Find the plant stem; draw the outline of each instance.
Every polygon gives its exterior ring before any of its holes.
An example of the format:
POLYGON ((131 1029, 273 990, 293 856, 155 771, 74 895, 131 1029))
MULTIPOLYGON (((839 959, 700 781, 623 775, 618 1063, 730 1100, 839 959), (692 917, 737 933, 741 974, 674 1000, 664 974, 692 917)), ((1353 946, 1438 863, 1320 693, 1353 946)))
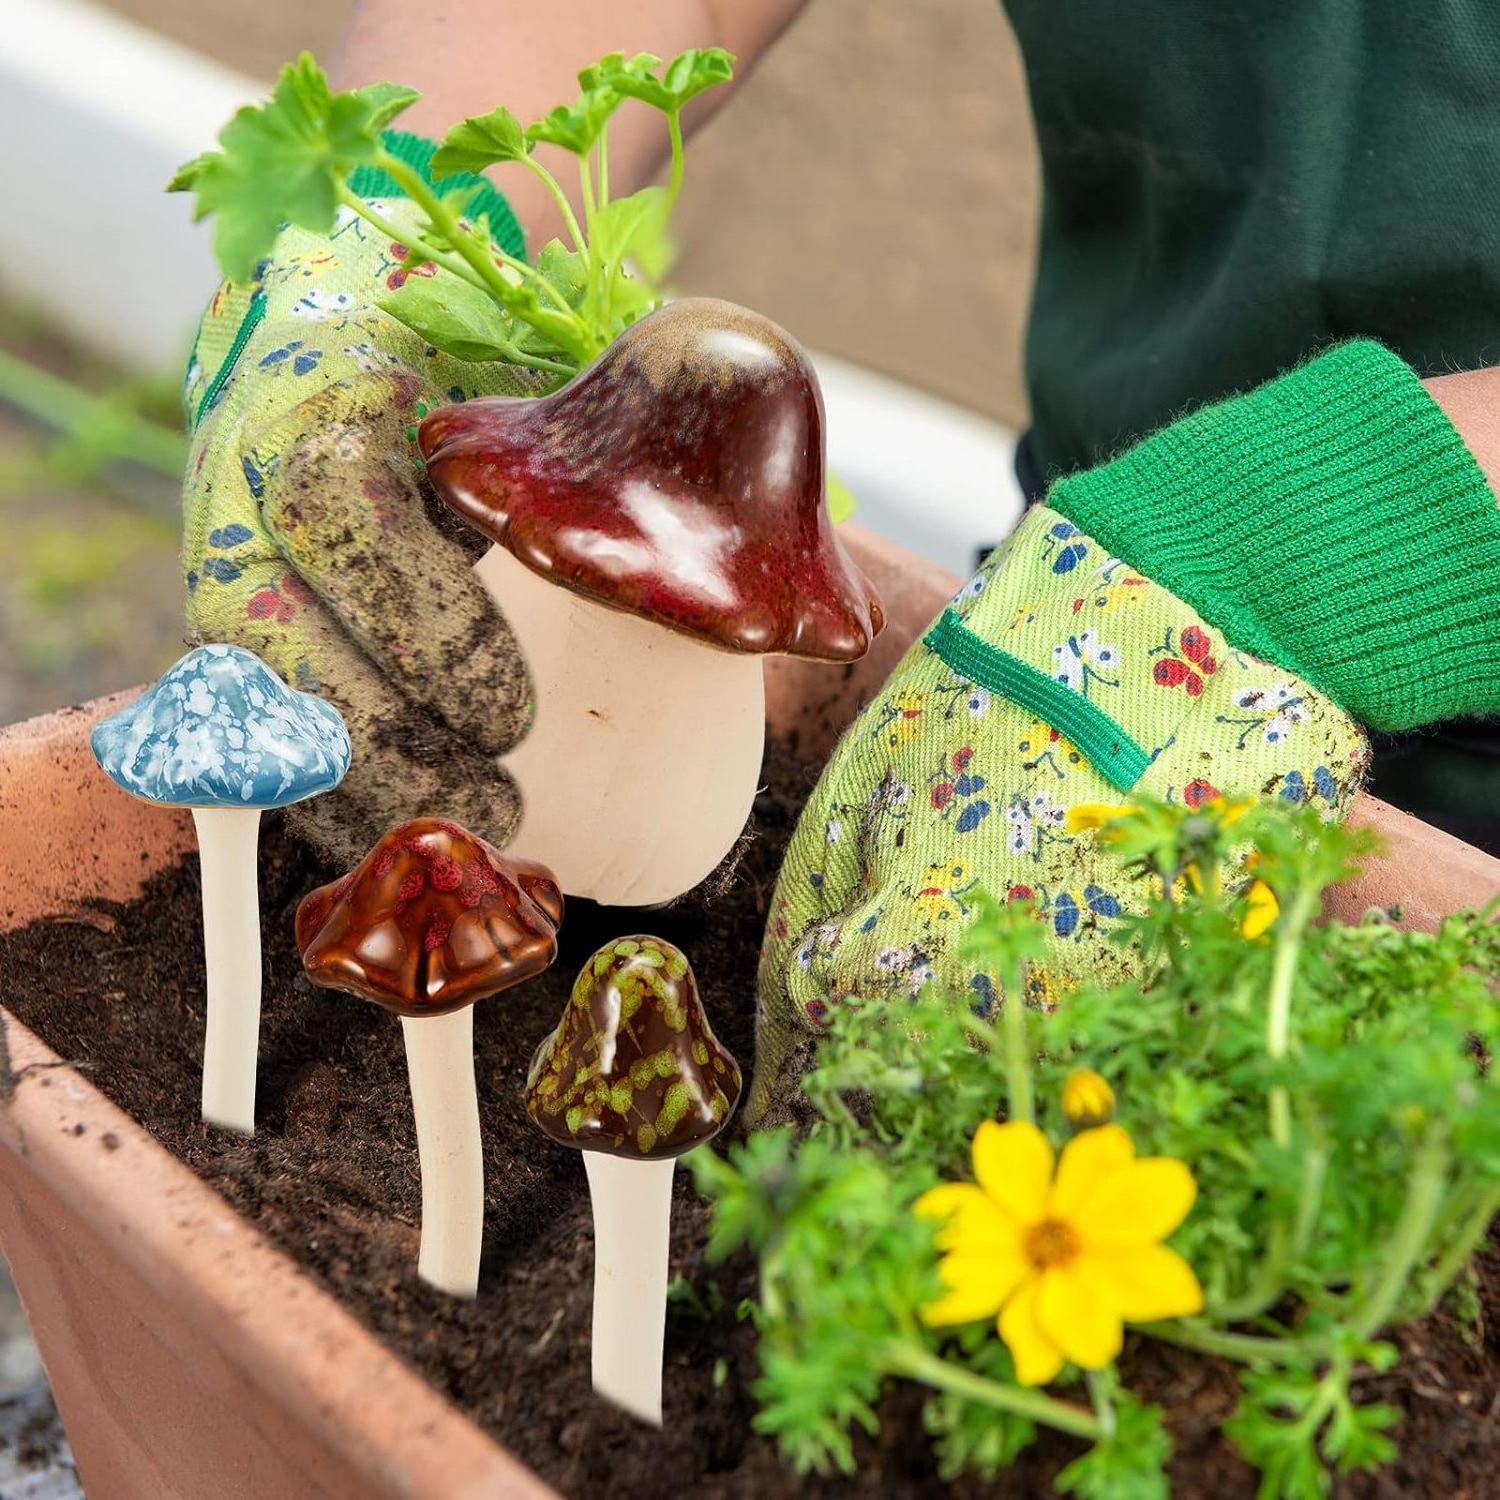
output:
POLYGON ((1101 1430, 1102 1440, 1107 1441, 1114 1438, 1117 1428, 1117 1422, 1113 1399, 1116 1384, 1112 1365, 1101 1370, 1089 1370, 1085 1372, 1086 1382, 1101 1430))
POLYGON ((1163 1341, 1201 1352, 1218 1355, 1244 1363, 1276 1362, 1294 1355, 1314 1352, 1320 1345, 1314 1341, 1273 1338, 1227 1332, 1185 1319, 1143 1325, 1143 1331, 1163 1341))
POLYGON ((1326 1149, 1310 1147, 1304 1154, 1294 1226, 1289 1229, 1285 1220, 1277 1221, 1271 1229, 1266 1250, 1259 1262, 1252 1280, 1238 1298, 1212 1309, 1213 1315, 1222 1322, 1240 1322, 1260 1314, 1281 1295, 1286 1266, 1304 1252, 1315 1227, 1328 1161, 1326 1149))
POLYGON ((1429 1273, 1426 1283, 1426 1293, 1429 1306, 1435 1305, 1473 1253, 1500 1209, 1500 1186, 1495 1186, 1480 1195, 1470 1213, 1465 1219, 1448 1248, 1429 1273))
POLYGON ((367 201, 357 196, 341 182, 338 186, 338 201, 350 208, 392 241, 420 253, 428 260, 482 290, 487 289, 482 278, 464 261, 439 249, 423 239, 414 230, 402 228, 376 211, 367 201))
POLYGON ((1078 1406, 1050 1397, 1040 1390, 1002 1384, 949 1363, 915 1342, 903 1342, 887 1346, 884 1363, 891 1372, 1097 1443, 1106 1435, 1098 1418, 1078 1406))
POLYGON ((557 204, 575 251, 587 255, 586 242, 566 193, 551 172, 530 154, 521 158, 523 163, 544 185, 557 204))
POLYGON ((0 400, 59 430, 72 431, 97 421, 111 424, 111 448, 121 456, 171 478, 181 478, 187 447, 183 435, 128 411, 111 401, 0 349, 0 400))
MULTIPOLYGON (((427 215, 434 225, 481 278, 486 288, 503 307, 512 289, 487 249, 479 245, 472 236, 463 231, 454 215, 416 171, 388 153, 383 153, 379 162, 427 215)), ((580 353, 589 343, 588 330, 572 310, 565 307, 556 317, 570 326, 576 334, 580 353)), ((547 286, 545 279, 537 274, 535 268, 508 257, 530 281, 540 286, 547 286)))
POLYGON ((1005 1044, 1005 1066, 1007 1085, 1007 1120, 1034 1122, 1034 1106, 1032 1090, 1031 1059, 1028 1053, 1024 1004, 1024 963, 1017 963, 1013 969, 1009 991, 1004 997, 1003 1025, 1005 1044))
MULTIPOLYGON (((1285 1057, 1289 1046, 1292 991, 1303 932, 1313 915, 1320 893, 1314 886, 1304 886, 1298 893, 1285 917, 1278 934, 1267 1012, 1267 1052, 1272 1059, 1278 1061, 1285 1057)), ((1271 1089, 1269 1101, 1270 1134, 1277 1145, 1287 1149, 1291 1143, 1290 1103, 1285 1085, 1277 1085, 1271 1089)))
POLYGON ((1407 1286, 1412 1271, 1424 1251, 1441 1202, 1449 1158, 1446 1143, 1439 1127, 1433 1124, 1426 1133, 1412 1168, 1402 1213, 1388 1241, 1384 1270, 1372 1293, 1349 1321, 1350 1332, 1361 1342, 1374 1336, 1388 1321, 1407 1286))
POLYGON ((682 184, 684 172, 684 158, 683 139, 680 118, 680 109, 667 112, 667 120, 671 144, 672 160, 668 189, 668 214, 675 203, 682 184))

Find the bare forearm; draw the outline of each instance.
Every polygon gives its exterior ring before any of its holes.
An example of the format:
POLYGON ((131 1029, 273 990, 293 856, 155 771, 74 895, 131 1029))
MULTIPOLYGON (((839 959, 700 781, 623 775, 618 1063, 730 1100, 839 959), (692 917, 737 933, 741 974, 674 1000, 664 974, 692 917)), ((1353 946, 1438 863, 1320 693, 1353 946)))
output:
POLYGON ((1426 389, 1452 422, 1476 460, 1493 490, 1500 496, 1500 366, 1432 378, 1424 382, 1426 389))
MULTIPOLYGON (((389 79, 419 88, 424 97, 401 121, 411 129, 439 134, 462 116, 484 113, 502 102, 526 122, 576 95, 578 70, 605 53, 649 51, 668 58, 689 47, 722 46, 737 54, 737 81, 801 8, 803 0, 577 0, 539 5, 533 0, 453 0, 435 13, 417 13, 403 0, 362 0, 343 39, 334 66, 335 81, 342 87, 389 79)), ((650 179, 666 156, 667 142, 659 114, 628 102, 611 123, 610 174, 615 192, 626 192, 650 179)), ((517 170, 495 174, 520 218, 530 245, 539 246, 559 231, 557 210, 540 182, 530 174, 517 170)), ((566 186, 573 186, 576 170, 559 151, 548 163, 566 186)), ((704 109, 689 126, 722 102, 726 90, 715 89, 703 98, 704 109)))

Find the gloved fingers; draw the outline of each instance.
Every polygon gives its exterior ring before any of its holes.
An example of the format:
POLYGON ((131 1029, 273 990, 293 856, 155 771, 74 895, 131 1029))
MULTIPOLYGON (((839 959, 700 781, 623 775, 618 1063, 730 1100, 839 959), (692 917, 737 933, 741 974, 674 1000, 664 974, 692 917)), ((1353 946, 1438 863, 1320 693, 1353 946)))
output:
POLYGON ((433 714, 405 700, 283 562, 249 567, 233 585, 190 598, 189 620, 203 639, 229 641, 253 651, 297 689, 314 692, 333 703, 344 717, 354 747, 351 767, 339 789, 288 810, 291 826, 328 857, 352 866, 392 824, 419 816, 446 816, 502 848, 512 836, 520 819, 520 795, 513 781, 498 763, 433 714))
POLYGON ((515 745, 530 725, 532 697, 529 673, 512 631, 476 578, 467 552, 432 522, 412 464, 412 451, 406 433, 418 387, 414 378, 395 371, 337 383, 313 395, 279 421, 277 434, 254 433, 257 446, 277 448, 280 463, 263 499, 265 522, 285 556, 353 638, 406 698, 427 708, 477 751, 495 755, 515 745))

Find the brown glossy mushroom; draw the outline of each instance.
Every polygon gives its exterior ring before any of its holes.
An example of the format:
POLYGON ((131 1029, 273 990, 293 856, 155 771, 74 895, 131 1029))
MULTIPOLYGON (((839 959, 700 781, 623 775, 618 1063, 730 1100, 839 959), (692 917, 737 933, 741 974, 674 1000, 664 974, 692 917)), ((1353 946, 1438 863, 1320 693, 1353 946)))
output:
POLYGON ((646 904, 678 895, 712 870, 742 831, 760 768, 764 711, 760 656, 778 652, 838 663, 861 657, 884 622, 875 591, 844 552, 827 513, 823 403, 812 366, 790 335, 769 320, 727 302, 697 298, 671 304, 635 324, 567 386, 545 398, 484 398, 437 410, 422 422, 417 439, 439 498, 499 545, 479 564, 480 575, 516 632, 538 694, 533 728, 506 760, 526 799, 513 849, 544 850, 567 891, 618 904, 646 904))
POLYGON ((306 895, 295 914, 295 933, 305 972, 315 985, 347 991, 397 1013, 402 1019, 422 1175, 422 1223, 418 1275, 453 1295, 472 1297, 476 1293, 483 1224, 483 1165, 473 1058, 473 1003, 531 978, 554 962, 564 905, 551 871, 532 862, 508 858, 454 822, 424 817, 393 827, 351 873, 306 895))
POLYGON ((634 935, 600 948, 580 972, 561 1022, 535 1053, 527 1081, 527 1112, 551 1140, 583 1150, 595 1222, 595 1269, 592 1344, 593 1385, 599 1393, 646 1421, 659 1425, 673 1170, 677 1156, 711 1139, 725 1126, 741 1094, 741 1070, 710 1029, 691 967, 682 951, 658 938, 634 935))

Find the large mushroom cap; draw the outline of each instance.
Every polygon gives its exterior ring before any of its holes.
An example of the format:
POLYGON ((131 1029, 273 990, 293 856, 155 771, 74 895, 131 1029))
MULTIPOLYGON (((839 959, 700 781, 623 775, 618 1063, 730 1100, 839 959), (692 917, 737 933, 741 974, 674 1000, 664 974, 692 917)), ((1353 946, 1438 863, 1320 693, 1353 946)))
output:
POLYGON ((508 858, 455 823, 423 817, 392 828, 351 873, 306 895, 296 912, 295 935, 307 975, 317 985, 350 991, 406 1017, 443 1015, 532 977, 553 963, 564 903, 557 882, 543 865, 508 858))
POLYGON ((562 1144, 642 1160, 674 1157, 713 1137, 725 1125, 739 1098, 742 1074, 733 1057, 719 1044, 707 1021, 689 963, 681 950, 658 938, 634 935, 599 949, 578 975, 563 1019, 534 1055, 527 1082, 527 1110, 541 1131, 562 1144))
POLYGON ((843 661, 861 657, 884 623, 879 599, 838 541, 825 504, 823 406, 816 375, 797 343, 777 324, 728 302, 698 298, 670 304, 633 325, 571 383, 546 398, 482 398, 436 410, 420 425, 418 441, 436 492, 447 505, 533 570, 589 597, 726 649, 843 661))
POLYGON ((350 766, 351 744, 342 716, 330 702, 290 688, 253 653, 229 644, 208 644, 185 654, 141 697, 96 725, 90 738, 94 756, 106 774, 124 790, 144 800, 177 807, 237 807, 259 809, 282 807, 337 787, 350 766))

